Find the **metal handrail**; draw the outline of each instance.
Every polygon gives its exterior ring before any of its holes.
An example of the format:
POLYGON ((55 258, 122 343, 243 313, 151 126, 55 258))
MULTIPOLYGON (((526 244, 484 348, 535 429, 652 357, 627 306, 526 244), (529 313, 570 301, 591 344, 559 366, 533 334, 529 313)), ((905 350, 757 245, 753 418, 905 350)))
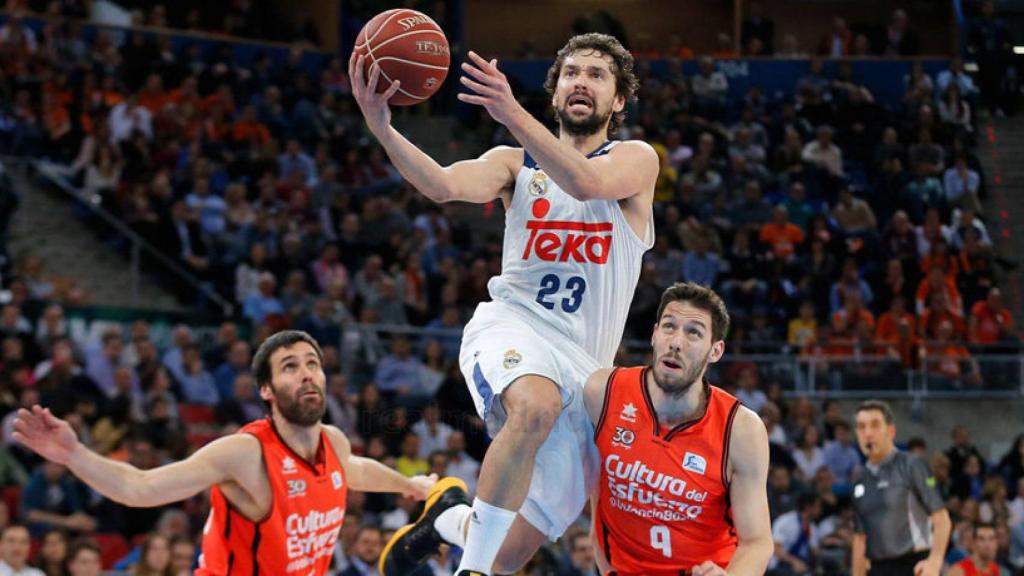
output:
POLYGON ((234 306, 218 294, 215 290, 181 266, 139 235, 122 221, 105 209, 91 201, 81 190, 75 187, 53 169, 54 164, 43 160, 12 157, 3 157, 3 163, 26 163, 32 166, 37 172, 58 188, 85 206, 93 213, 131 242, 131 258, 133 274, 133 291, 137 297, 140 272, 141 252, 145 252, 180 279, 191 286, 221 309, 225 317, 231 317, 234 312, 234 306))

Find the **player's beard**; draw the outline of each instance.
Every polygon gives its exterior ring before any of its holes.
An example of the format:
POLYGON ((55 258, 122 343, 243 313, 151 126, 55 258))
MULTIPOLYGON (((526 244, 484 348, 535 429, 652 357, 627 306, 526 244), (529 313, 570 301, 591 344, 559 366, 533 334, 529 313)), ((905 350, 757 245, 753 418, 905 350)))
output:
POLYGON ((291 424, 308 427, 320 423, 326 412, 326 404, 324 393, 314 385, 299 387, 294 396, 290 396, 284 392, 271 387, 279 411, 284 419, 291 424), (307 399, 302 396, 311 390, 315 390, 318 394, 316 399, 307 399))
POLYGON ((711 351, 710 349, 700 362, 689 365, 684 364, 678 357, 673 357, 673 361, 683 366, 682 375, 678 377, 667 376, 659 370, 661 361, 664 356, 656 359, 652 370, 653 378, 657 386, 667 395, 678 398, 686 394, 689 390, 701 377, 708 363, 711 351))
POLYGON ((588 136, 596 133, 602 129, 608 121, 612 113, 611 106, 602 113, 597 107, 597 103, 595 102, 590 114, 581 119, 574 118, 568 111, 568 106, 564 104, 556 110, 561 130, 573 136, 588 136))

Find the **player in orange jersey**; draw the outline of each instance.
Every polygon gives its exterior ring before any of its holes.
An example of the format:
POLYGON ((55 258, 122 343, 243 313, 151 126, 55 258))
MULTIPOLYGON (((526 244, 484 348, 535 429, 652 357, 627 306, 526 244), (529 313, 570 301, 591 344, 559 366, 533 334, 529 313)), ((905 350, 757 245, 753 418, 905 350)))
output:
POLYGON ((594 497, 593 531, 601 573, 615 572, 619 576, 763 574, 774 550, 766 491, 769 456, 767 431, 756 413, 740 405, 736 398, 705 380, 707 365, 721 360, 729 318, 724 303, 711 289, 692 283, 677 283, 664 291, 652 337, 653 366, 597 370, 584 387, 585 404, 595 428, 595 441, 601 456, 601 477, 594 497))
POLYGON ((253 371, 271 415, 200 448, 186 460, 145 471, 100 456, 80 443, 70 425, 39 406, 17 412, 14 438, 51 461, 66 465, 72 472, 104 496, 128 506, 155 507, 188 498, 212 486, 210 516, 205 527, 198 576, 237 574, 285 575, 323 575, 327 572, 344 515, 347 489, 377 492, 398 492, 418 498, 440 499, 451 481, 436 482, 436 477, 405 477, 378 462, 351 454, 349 441, 339 429, 320 423, 326 409, 322 353, 316 341, 303 331, 279 332, 263 342, 253 359, 253 371))

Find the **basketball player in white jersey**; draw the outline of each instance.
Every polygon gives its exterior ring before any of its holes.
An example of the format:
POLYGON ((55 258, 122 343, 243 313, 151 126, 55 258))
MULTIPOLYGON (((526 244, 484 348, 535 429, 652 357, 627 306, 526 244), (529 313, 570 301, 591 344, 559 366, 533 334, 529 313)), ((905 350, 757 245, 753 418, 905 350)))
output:
POLYGON ((374 64, 365 80, 363 56, 349 62, 354 95, 368 124, 399 172, 423 194, 436 202, 462 201, 484 203, 500 198, 506 210, 502 273, 487 285, 493 302, 479 304, 463 335, 460 364, 478 411, 493 437, 481 468, 476 500, 469 507, 461 481, 449 478, 437 484, 418 523, 400 529, 381 555, 381 573, 386 576, 409 574, 444 541, 464 548, 459 575, 510 573, 520 569, 546 539, 556 539, 579 516, 596 477, 598 459, 582 395, 582 385, 595 369, 612 365, 640 271, 642 255, 653 244, 652 200, 660 162, 650 145, 639 141, 609 142, 607 136, 622 124, 626 102, 635 99, 636 84, 632 56, 610 35, 589 34, 574 37, 559 52, 545 84, 560 127, 557 137, 519 105, 497 64, 470 52, 461 81, 471 92, 458 94, 461 101, 483 106, 494 119, 506 126, 523 148, 496 147, 476 159, 442 167, 391 127, 387 100, 400 88, 397 82, 379 95, 375 89, 382 71, 374 64))

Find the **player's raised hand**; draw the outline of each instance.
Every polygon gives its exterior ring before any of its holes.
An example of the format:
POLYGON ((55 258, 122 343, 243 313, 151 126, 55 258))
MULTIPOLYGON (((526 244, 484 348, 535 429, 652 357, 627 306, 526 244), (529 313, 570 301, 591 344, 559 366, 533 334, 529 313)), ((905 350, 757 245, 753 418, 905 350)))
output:
POLYGON ((727 576, 727 571, 710 560, 694 567, 691 571, 692 576, 727 576))
POLYGON ((382 93, 377 93, 377 86, 381 75, 379 66, 375 63, 371 66, 368 79, 364 73, 364 55, 358 55, 354 52, 349 62, 349 75, 353 95, 366 120, 369 130, 379 137, 379 133, 390 125, 391 113, 388 101, 399 90, 400 82, 395 80, 388 89, 382 93))
POLYGON ((471 50, 468 54, 469 62, 465 62, 461 65, 465 75, 460 78, 460 82, 475 93, 458 93, 458 99, 464 102, 483 106, 496 121, 507 125, 514 115, 522 109, 513 94, 508 79, 497 67, 497 60, 487 61, 471 50))
POLYGON ((47 459, 60 464, 67 464, 72 454, 79 445, 76 434, 68 422, 54 416, 49 410, 36 405, 30 409, 19 409, 14 422, 14 439, 47 459))

